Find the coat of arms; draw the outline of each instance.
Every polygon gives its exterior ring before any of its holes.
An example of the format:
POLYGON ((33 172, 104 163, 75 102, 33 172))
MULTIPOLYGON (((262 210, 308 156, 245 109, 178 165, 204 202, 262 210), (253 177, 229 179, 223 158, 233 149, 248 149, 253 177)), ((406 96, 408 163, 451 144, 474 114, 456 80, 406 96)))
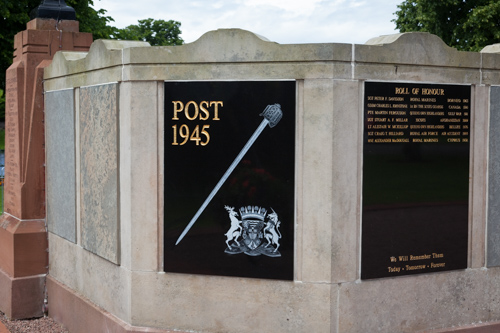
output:
POLYGON ((281 255, 278 249, 280 245, 279 241, 282 237, 279 230, 280 222, 277 214, 271 207, 272 213, 268 213, 264 207, 252 206, 241 207, 238 214, 233 207, 225 206, 225 208, 228 212, 231 223, 229 230, 225 233, 227 247, 224 253, 233 254, 244 253, 251 256, 258 256, 262 254, 271 257, 280 257, 281 255))

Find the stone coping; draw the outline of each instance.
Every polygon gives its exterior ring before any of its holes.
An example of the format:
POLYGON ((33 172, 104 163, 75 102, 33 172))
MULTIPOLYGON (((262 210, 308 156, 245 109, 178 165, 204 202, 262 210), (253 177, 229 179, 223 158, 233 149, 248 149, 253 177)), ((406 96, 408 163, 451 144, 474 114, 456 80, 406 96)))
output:
POLYGON ((377 79, 434 82, 451 82, 467 84, 500 84, 500 64, 499 45, 488 46, 481 52, 465 52, 449 47, 437 36, 422 32, 402 33, 372 38, 365 45, 337 43, 293 44, 278 44, 246 30, 236 29, 220 29, 206 33, 194 42, 178 46, 150 46, 148 42, 136 41, 96 40, 88 52, 70 51, 57 52, 51 65, 45 70, 46 90, 50 90, 115 81, 156 80, 160 81, 186 79, 185 73, 190 71, 192 80, 225 79, 227 67, 235 79, 246 77, 250 79, 256 65, 260 67, 261 79, 293 79, 326 78, 373 80, 377 79), (50 82, 64 77, 67 83, 54 84, 50 82))

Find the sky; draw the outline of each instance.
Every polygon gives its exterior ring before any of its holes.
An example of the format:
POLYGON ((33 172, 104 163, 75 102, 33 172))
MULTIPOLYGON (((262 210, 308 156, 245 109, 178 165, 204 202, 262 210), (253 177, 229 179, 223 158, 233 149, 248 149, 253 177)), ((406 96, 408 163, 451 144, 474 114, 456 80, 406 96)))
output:
POLYGON ((346 43, 363 44, 371 38, 396 33, 395 24, 391 20, 397 18, 394 14, 403 0, 94 0, 94 8, 107 10, 106 15, 110 16, 116 21, 109 23, 121 29, 132 24, 137 24, 138 20, 148 18, 179 21, 181 25, 182 37, 186 43, 194 42, 206 32, 223 28, 238 28, 248 30, 280 44, 323 43, 346 43))

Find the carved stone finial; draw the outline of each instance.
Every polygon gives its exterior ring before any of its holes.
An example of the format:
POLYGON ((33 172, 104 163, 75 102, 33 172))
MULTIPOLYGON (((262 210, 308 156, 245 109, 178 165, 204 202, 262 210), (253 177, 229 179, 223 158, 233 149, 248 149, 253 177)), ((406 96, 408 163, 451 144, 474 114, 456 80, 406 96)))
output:
POLYGON ((39 18, 43 18, 59 20, 76 20, 76 14, 75 10, 71 7, 66 5, 65 0, 43 0, 43 2, 36 8, 31 11, 30 16, 31 19, 39 18))

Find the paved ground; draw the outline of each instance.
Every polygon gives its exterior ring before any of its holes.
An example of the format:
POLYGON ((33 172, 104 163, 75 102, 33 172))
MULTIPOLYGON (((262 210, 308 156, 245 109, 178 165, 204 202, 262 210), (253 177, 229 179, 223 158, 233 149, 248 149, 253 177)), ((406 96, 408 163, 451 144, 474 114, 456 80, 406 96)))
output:
POLYGON ((18 320, 12 321, 7 318, 4 313, 0 312, 0 333, 69 333, 64 327, 49 317, 35 319, 23 320, 18 320))

